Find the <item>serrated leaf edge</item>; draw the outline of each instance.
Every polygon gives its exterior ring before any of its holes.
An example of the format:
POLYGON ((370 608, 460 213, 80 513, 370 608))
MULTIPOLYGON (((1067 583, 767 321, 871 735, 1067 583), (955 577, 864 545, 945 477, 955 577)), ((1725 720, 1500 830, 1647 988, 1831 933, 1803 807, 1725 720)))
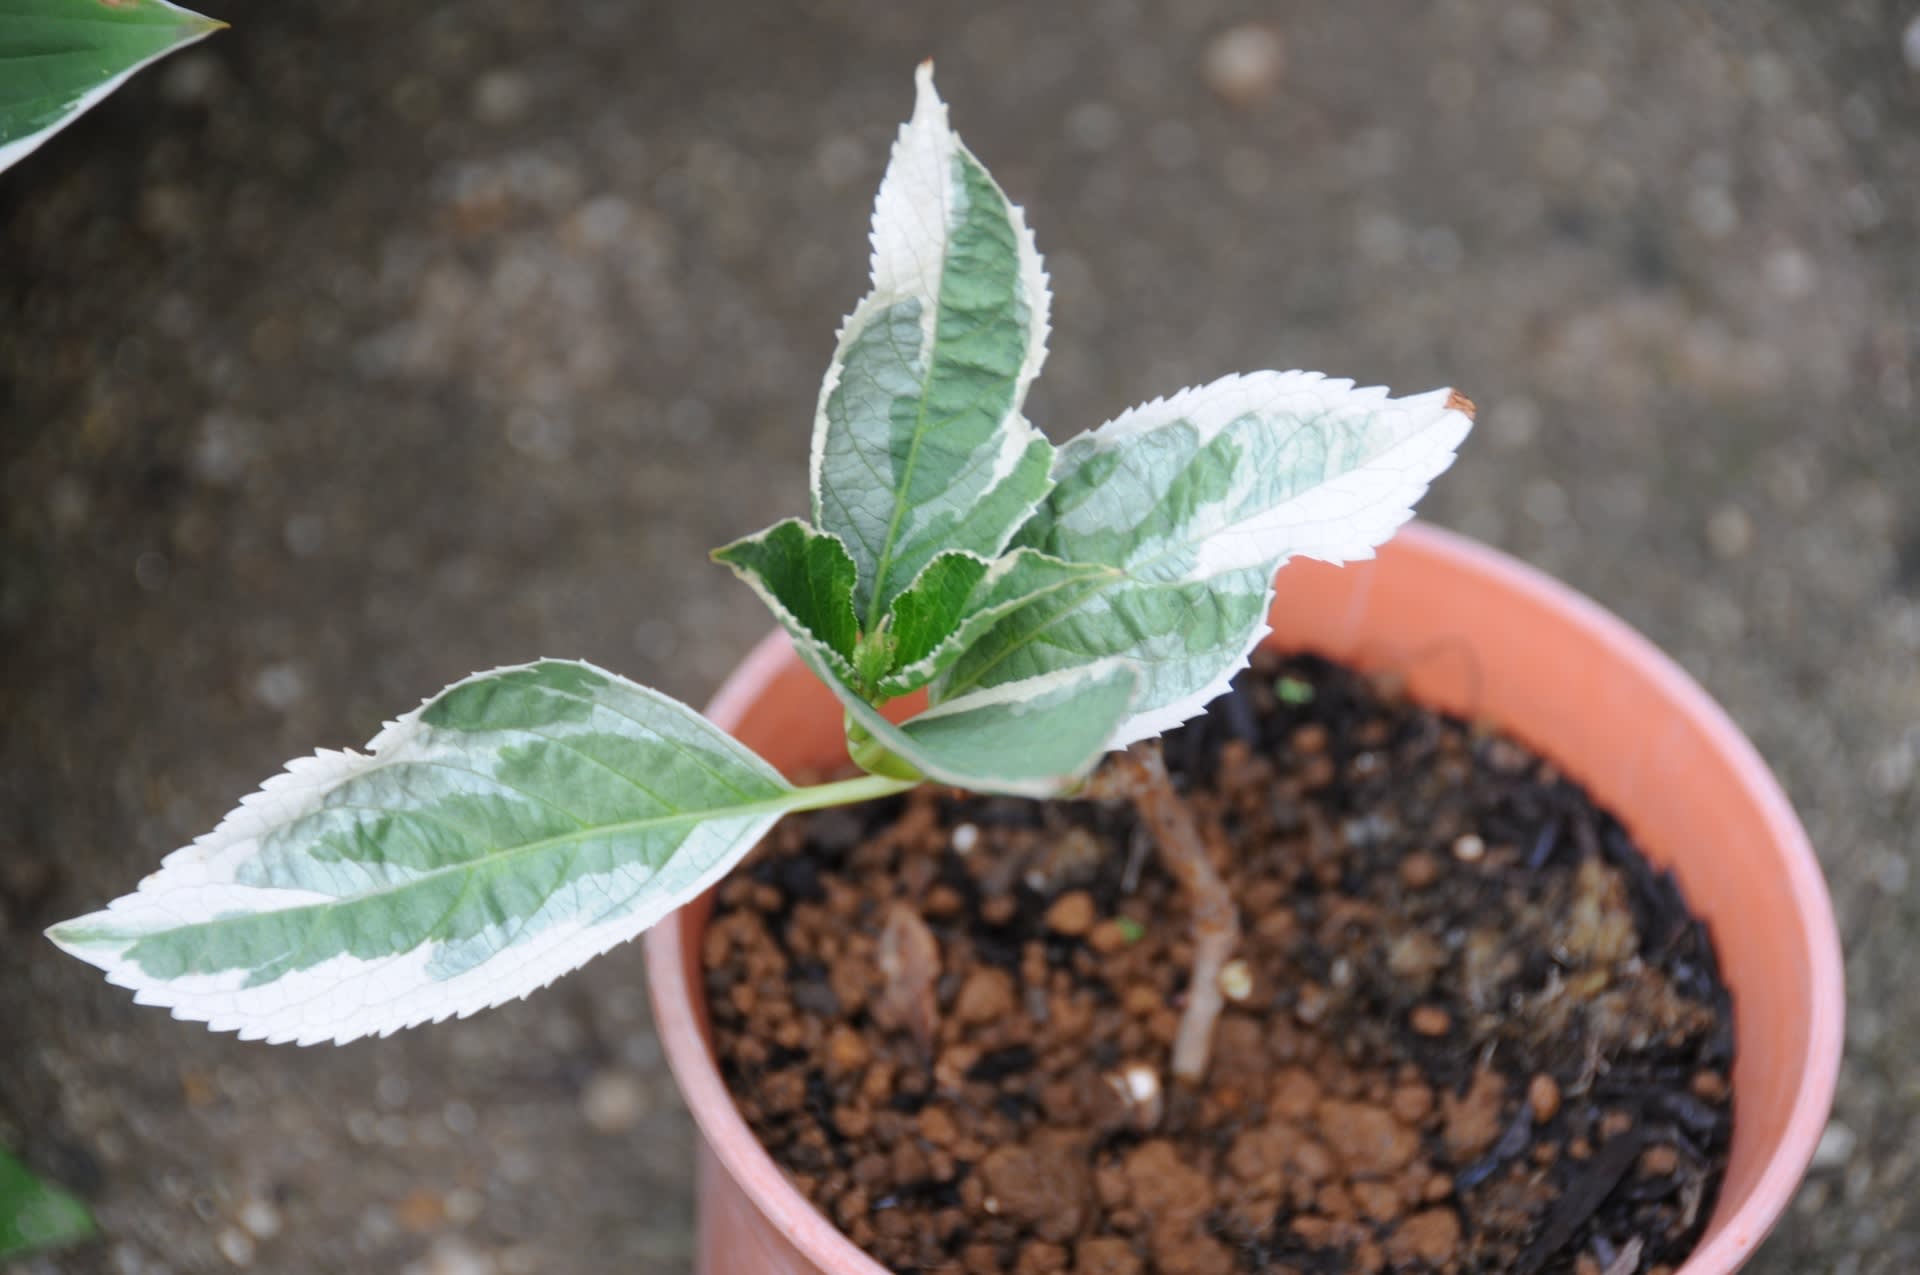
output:
MULTIPOLYGON (((433 979, 423 972, 436 947, 431 943, 375 960, 340 955, 281 980, 313 983, 316 997, 345 982, 341 970, 382 965, 414 995, 432 990, 431 1002, 393 1016, 379 1005, 308 1028, 267 1027, 260 1012, 225 1012, 196 1001, 220 993, 198 984, 230 974, 162 980, 147 974, 124 955, 138 934, 88 936, 118 917, 151 909, 164 882, 168 890, 192 889, 203 895, 231 892, 236 903, 254 901, 262 890, 233 882, 233 869, 276 827, 320 809, 320 800, 341 782, 377 772, 400 747, 418 739, 425 709, 450 693, 476 681, 557 663, 572 664, 619 683, 633 683, 583 660, 542 660, 477 672, 423 699, 418 708, 386 723, 362 751, 326 749, 292 761, 241 800, 214 829, 163 858, 161 867, 104 909, 49 928, 45 936, 64 951, 105 971, 108 983, 133 991, 136 1004, 168 1008, 175 1019, 205 1023, 210 1030, 235 1032, 243 1039, 295 1044, 344 1043, 370 1035, 384 1037, 419 1024, 461 1017, 524 997, 641 932, 721 879, 789 807, 774 804, 757 817, 746 807, 711 819, 750 818, 734 853, 718 855, 690 887, 608 920, 571 918, 515 946, 510 991, 500 991, 501 974, 484 963, 449 978, 433 979)), ((642 687, 670 712, 722 739, 725 733, 689 707, 661 693, 642 687)), ((789 793, 796 791, 770 764, 737 743, 738 761, 789 793)), ((290 888, 272 889, 287 908, 340 902, 334 896, 290 888)))

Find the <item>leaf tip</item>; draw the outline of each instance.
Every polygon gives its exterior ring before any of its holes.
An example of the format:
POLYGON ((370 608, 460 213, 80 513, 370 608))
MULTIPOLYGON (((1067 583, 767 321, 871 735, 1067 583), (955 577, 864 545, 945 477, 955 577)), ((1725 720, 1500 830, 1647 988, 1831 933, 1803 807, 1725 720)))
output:
POLYGON ((930 57, 920 63, 915 71, 916 91, 915 120, 943 111, 944 105, 934 85, 934 60, 930 57))
POLYGON ((198 39, 218 31, 229 29, 230 24, 226 21, 177 6, 172 6, 181 21, 181 28, 189 33, 189 39, 198 39))
POLYGON ((43 931, 44 936, 58 948, 69 955, 97 966, 104 966, 113 946, 93 924, 98 913, 55 924, 43 931))

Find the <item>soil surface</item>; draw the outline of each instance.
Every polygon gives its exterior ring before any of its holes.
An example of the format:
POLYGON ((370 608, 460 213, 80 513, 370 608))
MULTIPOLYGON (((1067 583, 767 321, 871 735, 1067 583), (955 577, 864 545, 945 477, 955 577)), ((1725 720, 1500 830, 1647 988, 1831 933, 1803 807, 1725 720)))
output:
POLYGON ((90 1201, 103 1239, 20 1268, 34 1275, 393 1272, 684 1275, 689 1268, 692 1130, 659 1059, 634 948, 613 953, 521 1005, 380 1042, 304 1052, 238 1043, 139 1007, 38 932, 117 896, 295 754, 363 744, 385 719, 468 672, 543 655, 585 657, 700 704, 771 621, 706 550, 805 509, 807 433, 835 325, 865 290, 868 207, 918 59, 931 55, 965 138, 1030 214, 1056 290, 1050 354, 1028 414, 1058 441, 1139 401, 1239 369, 1304 366, 1412 390, 1457 384, 1481 406, 1481 424, 1420 512, 1571 582, 1653 638, 1727 707, 1780 775, 1825 863, 1849 952, 1848 1053, 1834 1121, 1800 1196, 1749 1268, 1753 1275, 1909 1275, 1920 1268, 1920 981, 1911 976, 1920 869, 1920 78, 1902 52, 1915 5, 1897 0, 1587 7, 1530 1, 1188 0, 611 4, 595 0, 203 0, 233 28, 139 77, 0 181, 0 1140, 90 1201))
POLYGON ((1574 785, 1512 741, 1406 703, 1390 681, 1364 679, 1319 660, 1262 655, 1209 714, 1167 738, 1168 761, 1241 913, 1244 933, 1204 1083, 1176 1085, 1167 1066, 1187 982, 1191 914, 1130 807, 983 799, 926 789, 888 803, 790 821, 721 893, 702 953, 718 1053, 746 1118, 805 1193, 889 1269, 976 1275, 1212 1275, 1432 1271, 1461 1275, 1637 1275, 1674 1269, 1710 1214, 1730 1133, 1732 1013, 1706 936, 1668 877, 1645 864, 1624 829, 1574 785))

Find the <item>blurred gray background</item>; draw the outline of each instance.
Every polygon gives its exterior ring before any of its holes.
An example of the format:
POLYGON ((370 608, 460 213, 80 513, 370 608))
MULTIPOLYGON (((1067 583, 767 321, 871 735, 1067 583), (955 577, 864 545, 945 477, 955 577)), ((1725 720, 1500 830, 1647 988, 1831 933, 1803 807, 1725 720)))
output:
POLYGON ((26 1271, 684 1272, 689 1264, 690 1140, 647 1019, 638 948, 623 949, 531 1001, 460 1024, 339 1050, 268 1050, 143 1011, 37 937, 40 927, 118 894, 296 752, 361 744, 384 719, 471 670, 543 654, 585 657, 700 701, 769 620, 704 550, 803 507, 810 411, 838 320, 865 289, 866 213, 919 59, 933 54, 960 130, 1030 215, 1056 283, 1054 350, 1029 411, 1057 439, 1145 398, 1240 368, 1307 366, 1409 390, 1457 384, 1482 404, 1480 427, 1424 512, 1567 578, 1656 639, 1724 701, 1780 772, 1826 861, 1850 952, 1849 1062, 1815 1171, 1756 1272, 1908 1272, 1920 1267, 1920 982, 1912 978, 1920 725, 1920 46, 1913 3, 1779 1, 1660 6, 1352 3, 806 4, 235 2, 214 7, 235 29, 155 69, 0 181, 0 1138, 94 1202, 107 1239, 26 1271))

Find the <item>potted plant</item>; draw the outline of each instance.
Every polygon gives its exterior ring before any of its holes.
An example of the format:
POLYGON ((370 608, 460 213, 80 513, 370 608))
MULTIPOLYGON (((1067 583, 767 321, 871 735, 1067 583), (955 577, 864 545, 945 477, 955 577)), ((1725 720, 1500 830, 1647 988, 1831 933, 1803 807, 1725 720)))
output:
MULTIPOLYGON (((1055 449, 1020 413, 1049 334, 1047 280, 1023 217, 951 131, 927 66, 875 205, 872 291, 845 321, 819 400, 812 454, 812 521, 789 519, 715 553, 768 601, 784 632, 751 657, 705 718, 657 693, 580 662, 549 660, 467 677, 381 730, 364 753, 324 752, 296 761, 126 897, 49 935, 145 1002, 256 1040, 337 1043, 472 1012, 525 994, 652 926, 650 974, 668 1053, 705 1135, 702 1262, 709 1271, 879 1270, 811 1207, 753 1138, 715 1066, 702 976, 708 894, 785 815, 941 790, 1132 808, 1180 903, 1178 1001, 1154 1008, 1167 1066, 1152 1086, 1214 1102, 1209 1073, 1224 1006, 1252 995, 1238 901, 1220 880, 1223 857, 1151 744, 1227 690, 1264 637, 1363 663, 1451 641, 1467 663, 1414 660, 1404 670, 1414 699, 1490 718, 1580 777, 1702 905, 1739 1004, 1738 1116, 1722 1203, 1688 1272, 1731 1269, 1760 1240, 1807 1160, 1831 1093, 1838 1037, 1838 966, 1824 892, 1798 827, 1750 749, 1686 680, 1612 620, 1498 557, 1426 531, 1353 572, 1277 571, 1289 558, 1365 559, 1395 532, 1470 429, 1472 405, 1449 389, 1403 399, 1306 372, 1239 375, 1144 405, 1055 449), (1628 747, 1620 724, 1658 722, 1659 755, 1628 747), (1651 767, 1680 767, 1685 786, 1656 795, 1651 767)), ((858 914, 880 985, 872 1016, 931 1058, 944 1005, 937 943, 913 908, 858 914)), ((1129 1260, 1115 1247, 1070 1256, 1051 1240, 1018 1257, 1024 1271, 1129 1260)), ((1452 1259, 1420 1245, 1380 1249, 1379 1264, 1445 1267, 1452 1259)), ((1144 1088, 1122 1086, 1139 1133, 1158 1126, 1144 1088)), ((1453 1183, 1436 1172, 1421 1187, 1436 1218, 1453 1183)))

